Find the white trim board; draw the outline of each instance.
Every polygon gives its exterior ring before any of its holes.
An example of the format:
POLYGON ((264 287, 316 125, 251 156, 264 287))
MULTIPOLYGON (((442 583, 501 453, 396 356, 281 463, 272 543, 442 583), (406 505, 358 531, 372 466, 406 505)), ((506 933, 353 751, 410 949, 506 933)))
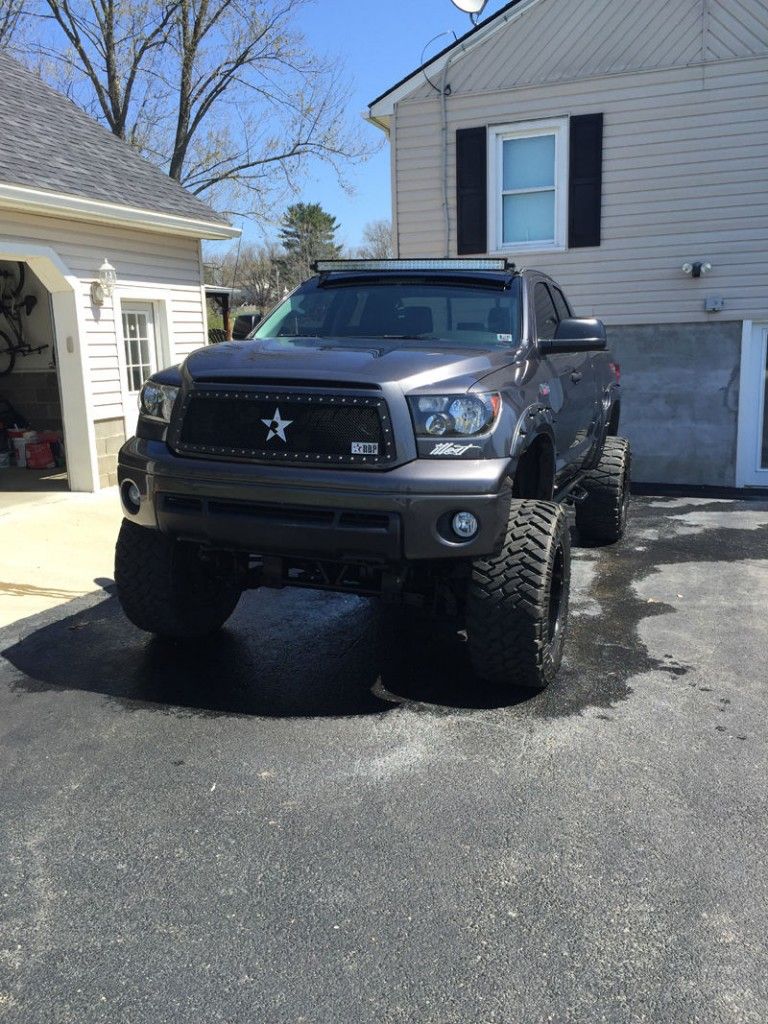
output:
POLYGON ((755 322, 746 319, 743 324, 741 354, 737 446, 736 487, 768 487, 768 469, 760 466, 763 421, 768 412, 766 405, 766 360, 768 356, 768 322, 755 322))
POLYGON ((211 240, 225 240, 239 237, 241 230, 225 223, 209 222, 95 200, 4 183, 0 183, 0 205, 17 210, 22 209, 28 212, 72 219, 114 223, 126 226, 170 234, 182 235, 211 240))

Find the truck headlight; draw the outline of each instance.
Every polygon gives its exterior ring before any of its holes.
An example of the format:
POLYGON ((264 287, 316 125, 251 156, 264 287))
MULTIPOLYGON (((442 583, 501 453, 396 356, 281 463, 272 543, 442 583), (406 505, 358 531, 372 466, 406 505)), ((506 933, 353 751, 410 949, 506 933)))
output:
POLYGON ((414 396, 408 399, 417 436, 422 437, 474 436, 486 432, 491 429, 498 417, 501 407, 501 396, 497 393, 485 393, 468 395, 414 396))
POLYGON ((140 391, 139 408, 142 415, 162 422, 169 423, 175 401, 179 392, 179 387, 161 384, 148 380, 140 391))

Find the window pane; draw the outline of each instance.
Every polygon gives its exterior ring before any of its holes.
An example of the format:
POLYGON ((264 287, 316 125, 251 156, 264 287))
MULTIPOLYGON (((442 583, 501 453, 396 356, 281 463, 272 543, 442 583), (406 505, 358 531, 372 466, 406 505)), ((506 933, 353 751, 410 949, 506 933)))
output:
POLYGON ((570 313, 565 299, 561 291, 555 288, 550 289, 557 310, 558 318, 561 320, 570 317, 570 313))
POLYGON ((503 244, 537 241, 553 242, 555 235, 555 191, 537 193, 503 196, 503 227, 502 240, 503 244))
POLYGON ((554 338, 558 322, 558 317, 548 289, 542 282, 536 283, 534 303, 535 307, 537 332, 538 338, 554 338))
POLYGON ((418 337, 439 338, 441 342, 480 346, 517 345, 520 337, 520 310, 519 279, 507 293, 493 287, 415 282, 379 280, 358 284, 334 284, 332 278, 321 287, 309 283, 285 301, 256 329, 255 338, 304 337, 305 317, 319 303, 325 310, 325 316, 317 318, 314 337, 318 342, 325 338, 333 338, 336 345, 348 338, 353 347, 359 344, 359 338, 379 338, 390 334, 402 339, 405 344, 418 341, 418 337))
POLYGON ((503 141, 503 191, 524 189, 554 187, 555 182, 555 135, 547 135, 538 137, 507 140, 503 141))

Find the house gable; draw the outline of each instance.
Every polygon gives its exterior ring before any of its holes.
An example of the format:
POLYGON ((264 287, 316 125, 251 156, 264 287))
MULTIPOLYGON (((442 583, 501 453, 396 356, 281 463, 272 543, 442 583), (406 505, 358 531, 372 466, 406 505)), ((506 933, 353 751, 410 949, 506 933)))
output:
POLYGON ((768 52, 768 2, 762 0, 646 0, 528 0, 500 12, 371 105, 373 116, 386 116, 388 104, 411 97, 420 99, 435 94, 425 75, 432 79, 449 63, 448 80, 452 94, 494 92, 636 71, 689 66, 706 62, 758 56, 768 52))

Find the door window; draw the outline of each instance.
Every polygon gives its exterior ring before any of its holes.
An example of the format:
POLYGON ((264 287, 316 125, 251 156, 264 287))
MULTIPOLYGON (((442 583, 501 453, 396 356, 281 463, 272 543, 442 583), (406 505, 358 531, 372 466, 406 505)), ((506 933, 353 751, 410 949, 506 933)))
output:
POLYGON ((558 319, 561 320, 569 318, 571 314, 568 304, 561 290, 557 288, 549 288, 552 295, 558 315, 558 319))
POLYGON ((548 288, 543 282, 538 282, 535 287, 534 297, 535 313, 538 338, 549 339, 554 338, 559 320, 558 315, 548 288))
POLYGON ((153 318, 151 305, 147 304, 140 306, 122 306, 122 322, 125 351, 126 387, 129 394, 137 393, 149 376, 157 370, 157 356, 153 318))

